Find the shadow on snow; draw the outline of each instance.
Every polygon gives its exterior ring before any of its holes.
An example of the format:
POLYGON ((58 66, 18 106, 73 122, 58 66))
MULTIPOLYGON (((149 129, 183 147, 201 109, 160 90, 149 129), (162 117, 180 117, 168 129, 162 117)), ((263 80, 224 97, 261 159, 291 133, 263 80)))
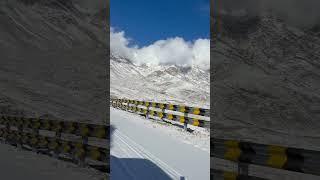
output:
MULTIPOLYGON (((167 174, 159 167, 151 161, 146 159, 130 158, 120 158, 110 155, 110 174, 111 180, 123 180, 127 179, 148 180, 171 180, 172 178, 167 174)), ((111 125, 110 128, 110 133, 111 141, 113 140, 112 135, 115 129, 115 127, 111 125)), ((111 142, 110 145, 112 144, 111 142)))

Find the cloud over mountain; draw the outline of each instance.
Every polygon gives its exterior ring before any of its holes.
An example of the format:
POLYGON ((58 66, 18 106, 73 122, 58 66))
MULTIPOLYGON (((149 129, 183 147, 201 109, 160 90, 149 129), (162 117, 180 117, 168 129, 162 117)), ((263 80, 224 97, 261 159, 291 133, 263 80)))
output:
POLYGON ((221 0, 212 4, 215 11, 222 11, 225 13, 238 13, 242 11, 246 11, 250 15, 255 16, 260 15, 266 11, 271 11, 277 15, 280 18, 284 20, 288 23, 292 25, 299 26, 311 26, 320 22, 320 14, 318 10, 319 4, 320 6, 320 1, 316 0, 243 0, 239 1, 229 0, 221 0))
POLYGON ((209 69, 210 59, 210 43, 209 39, 198 39, 194 41, 187 41, 180 37, 168 38, 164 40, 159 40, 147 46, 139 47, 136 45, 132 45, 132 40, 126 36, 124 31, 115 31, 114 28, 111 28, 110 39, 110 45, 111 53, 121 56, 125 57, 131 60, 135 63, 140 64, 146 63, 147 64, 173 64, 181 66, 190 66, 195 65, 207 70, 209 69))

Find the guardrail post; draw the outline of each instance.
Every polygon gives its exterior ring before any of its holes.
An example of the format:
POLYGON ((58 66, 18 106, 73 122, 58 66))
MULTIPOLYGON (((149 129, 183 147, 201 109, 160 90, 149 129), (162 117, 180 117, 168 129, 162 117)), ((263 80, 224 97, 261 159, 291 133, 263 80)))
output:
MULTIPOLYGON (((78 165, 81 167, 85 167, 86 166, 85 157, 81 157, 79 158, 78 159, 78 165)), ((88 143, 88 137, 86 136, 82 136, 82 143, 83 145, 87 145, 88 143)))
POLYGON ((184 130, 187 131, 187 126, 188 122, 187 121, 188 117, 188 113, 186 111, 184 114, 185 121, 184 122, 184 130))
MULTIPOLYGON (((8 133, 9 133, 11 128, 10 127, 10 123, 7 121, 5 125, 5 128, 8 133)), ((5 136, 4 141, 6 144, 9 143, 7 136, 6 138, 5 136)))
POLYGON ((127 102, 127 109, 125 110, 129 111, 130 107, 130 103, 128 99, 127 102))
MULTIPOLYGON (((19 124, 17 128, 18 130, 18 134, 20 134, 20 136, 23 132, 23 125, 21 124, 19 124)), ((21 150, 22 148, 22 146, 21 135, 20 138, 17 142, 17 149, 21 150)))
MULTIPOLYGON (((61 131, 59 130, 58 129, 55 133, 55 135, 56 139, 60 139, 61 137, 61 131)), ((59 153, 56 149, 53 153, 53 157, 57 159, 59 158, 59 153)))
POLYGON ((164 117, 165 112, 165 108, 162 108, 162 112, 163 116, 162 115, 161 119, 163 122, 165 115, 164 117))
POLYGON ((150 103, 147 104, 149 105, 145 107, 147 107, 146 118, 149 119, 149 115, 150 103))

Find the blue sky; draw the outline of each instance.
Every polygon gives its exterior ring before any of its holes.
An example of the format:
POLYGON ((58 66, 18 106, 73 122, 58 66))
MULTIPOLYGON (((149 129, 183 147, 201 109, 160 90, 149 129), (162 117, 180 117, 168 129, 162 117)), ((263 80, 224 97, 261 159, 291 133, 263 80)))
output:
POLYGON ((170 37, 180 37, 188 41, 193 41, 200 38, 204 38, 209 39, 210 29, 209 25, 210 17, 210 0, 159 0, 161 1, 153 0, 110 0, 110 14, 111 26, 117 31, 124 31, 127 37, 131 38, 131 43, 141 46, 146 46, 160 39, 166 39, 170 37))

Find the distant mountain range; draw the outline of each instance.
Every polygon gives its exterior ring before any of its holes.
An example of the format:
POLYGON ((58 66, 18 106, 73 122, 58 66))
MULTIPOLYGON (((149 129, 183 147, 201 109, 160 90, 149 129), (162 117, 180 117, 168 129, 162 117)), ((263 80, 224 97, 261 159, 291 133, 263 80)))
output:
POLYGON ((210 80, 210 75, 208 70, 203 70, 197 66, 187 67, 183 67, 175 65, 148 65, 146 64, 138 65, 134 63, 129 59, 111 54, 110 63, 110 77, 111 85, 110 93, 111 97, 128 98, 130 99, 145 100, 163 102, 170 102, 178 104, 183 104, 191 106, 197 106, 209 108, 210 104, 210 92, 209 94, 210 86, 209 82, 210 80))

